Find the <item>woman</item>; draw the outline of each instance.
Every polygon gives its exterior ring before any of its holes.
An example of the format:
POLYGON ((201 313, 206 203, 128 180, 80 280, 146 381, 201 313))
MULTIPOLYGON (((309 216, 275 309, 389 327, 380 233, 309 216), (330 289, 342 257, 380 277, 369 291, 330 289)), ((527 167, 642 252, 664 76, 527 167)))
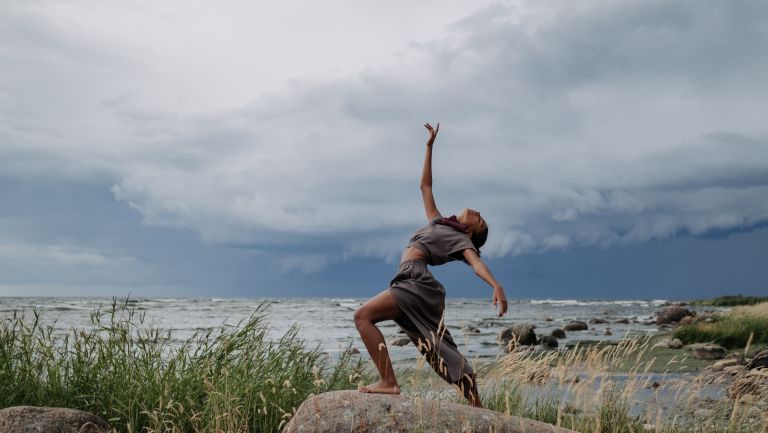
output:
POLYGON ((478 393, 475 374, 467 361, 459 352, 443 321, 445 301, 445 290, 427 269, 427 265, 440 265, 450 261, 461 260, 470 265, 478 276, 493 288, 493 306, 499 305, 499 318, 507 311, 507 300, 503 289, 480 258, 479 248, 484 244, 487 237, 488 228, 480 213, 471 209, 464 209, 460 215, 447 218, 442 217, 436 206, 432 191, 431 157, 433 144, 439 129, 439 122, 436 129, 427 123, 429 135, 420 186, 427 218, 430 223, 415 232, 401 258, 397 274, 391 282, 390 287, 367 302, 354 313, 355 324, 380 376, 380 382, 361 388, 361 392, 399 394, 400 390, 391 363, 383 336, 375 324, 385 320, 393 320, 402 328, 439 375, 447 381, 458 386, 471 405, 482 408, 478 393))

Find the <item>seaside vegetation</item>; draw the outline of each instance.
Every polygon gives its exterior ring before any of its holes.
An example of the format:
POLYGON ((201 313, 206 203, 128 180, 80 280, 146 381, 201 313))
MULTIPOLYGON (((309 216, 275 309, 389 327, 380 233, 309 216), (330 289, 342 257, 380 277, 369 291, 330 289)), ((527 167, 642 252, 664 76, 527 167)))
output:
POLYGON ((743 296, 739 294, 737 295, 730 295, 718 297, 710 299, 698 300, 692 301, 688 304, 698 306, 706 306, 727 307, 747 305, 753 305, 768 302, 768 297, 743 296))
POLYGON ((680 326, 674 330, 674 336, 687 344, 701 342, 713 342, 729 349, 744 348, 748 346, 768 346, 768 302, 757 304, 737 307, 724 314, 715 316, 712 322, 698 322, 680 326))
MULTIPOLYGON (((665 373, 648 374, 655 361, 652 337, 625 339, 614 345, 577 347, 564 352, 553 351, 515 350, 499 358, 497 362, 481 367, 480 394, 486 408, 511 415, 538 420, 584 433, 762 433, 768 432, 768 394, 726 398, 723 390, 728 384, 728 378, 721 375, 665 373)), ((447 398, 459 403, 464 403, 458 392, 445 385, 430 372, 424 369, 423 362, 410 373, 404 388, 405 394, 423 398, 447 398)), ((669 365, 689 362, 685 354, 668 360, 669 365)))
POLYGON ((308 348, 298 336, 294 326, 276 341, 269 339, 263 304, 246 320, 235 326, 224 326, 214 331, 201 331, 185 341, 174 341, 171 333, 148 325, 128 302, 118 305, 114 300, 111 308, 91 312, 91 328, 57 332, 52 325, 43 325, 37 311, 7 315, 0 324, 0 408, 19 405, 67 407, 89 411, 107 420, 120 432, 278 432, 304 400, 311 395, 337 389, 355 389, 360 380, 367 380, 363 360, 348 349, 333 360, 316 348, 308 348))
MULTIPOLYGON (((172 333, 151 326, 127 303, 113 306, 92 312, 90 328, 58 332, 50 325, 43 325, 36 311, 5 316, 0 324, 0 407, 23 405, 70 407, 92 412, 107 420, 120 432, 279 432, 304 400, 315 394, 338 389, 354 389, 375 379, 371 364, 346 349, 333 359, 299 340, 295 326, 277 340, 269 338, 264 305, 241 324, 198 333, 183 341, 174 340, 172 333)), ((583 433, 745 433, 768 432, 768 394, 729 398, 722 395, 728 379, 704 374, 654 373, 659 365, 652 338, 626 338, 616 344, 577 346, 562 352, 517 350, 479 368, 481 398, 487 409, 559 425, 583 433), (712 386, 721 390, 713 399, 712 386)), ((405 395, 412 397, 449 399, 462 403, 466 402, 429 369, 420 358, 415 367, 397 372, 405 395)), ((728 317, 768 316, 768 304, 733 309, 728 317)), ((686 366, 692 361, 683 352, 664 361, 671 371, 692 371, 686 366)))

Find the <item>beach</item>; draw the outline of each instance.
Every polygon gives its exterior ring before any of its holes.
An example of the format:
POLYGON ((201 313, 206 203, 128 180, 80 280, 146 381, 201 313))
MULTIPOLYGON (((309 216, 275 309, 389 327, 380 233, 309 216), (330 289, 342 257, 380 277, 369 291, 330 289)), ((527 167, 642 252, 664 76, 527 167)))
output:
MULTIPOLYGON (((365 300, 305 298, 237 299, 192 298, 188 299, 29 298, 0 298, 2 384, 0 392, 4 407, 22 404, 82 408, 105 417, 121 432, 138 425, 150 431, 279 431, 307 397, 332 390, 355 389, 376 379, 373 367, 356 334, 350 315, 365 300)), ((661 309, 686 311, 688 326, 727 323, 733 312, 763 314, 764 307, 671 306, 668 300, 523 300, 511 302, 508 316, 496 318, 487 299, 450 299, 445 309, 448 328, 478 373, 481 397, 488 409, 584 431, 616 432, 633 431, 685 432, 704 421, 710 426, 703 432, 752 432, 768 424, 763 415, 767 396, 748 392, 734 396, 732 384, 747 373, 743 361, 767 346, 762 335, 756 345, 725 349, 722 357, 742 354, 738 370, 712 369, 715 359, 700 359, 693 344, 677 348, 665 347, 681 330, 677 323, 661 324, 661 309), (540 339, 532 344, 513 347, 499 341, 499 335, 510 326, 526 322, 540 339), (580 320, 586 329, 566 332, 555 348, 547 349, 537 343, 556 329, 563 329, 580 320)), ((394 343, 403 336, 392 323, 381 323, 405 397, 464 402, 456 391, 434 374, 411 344, 394 343)))

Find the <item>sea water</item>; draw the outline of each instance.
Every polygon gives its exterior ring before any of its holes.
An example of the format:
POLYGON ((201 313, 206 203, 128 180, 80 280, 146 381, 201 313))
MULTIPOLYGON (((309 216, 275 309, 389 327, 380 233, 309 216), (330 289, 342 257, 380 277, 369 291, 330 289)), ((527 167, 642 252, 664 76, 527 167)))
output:
MULTIPOLYGON (((607 322, 590 325, 587 331, 566 332, 566 339, 560 341, 561 347, 587 340, 617 341, 625 337, 649 336, 659 331, 652 322, 654 314, 668 301, 662 299, 648 300, 611 300, 545 299, 510 300, 507 314, 500 318, 489 299, 449 298, 446 302, 445 320, 449 331, 463 353, 469 358, 495 358, 504 350, 497 342, 499 333, 505 328, 518 323, 534 324, 537 335, 546 335, 573 320, 588 322, 593 319, 607 322)), ((171 331, 172 338, 180 342, 199 332, 219 329, 223 326, 235 326, 262 307, 270 328, 270 337, 277 339, 293 326, 299 326, 298 334, 311 348, 316 346, 332 355, 351 345, 365 355, 365 350, 353 323, 353 314, 367 299, 331 298, 130 298, 127 304, 138 313, 144 314, 144 323, 171 331)), ((31 312, 37 310, 43 323, 51 324, 59 331, 90 327, 90 312, 100 308, 104 310, 111 307, 113 298, 49 297, 0 297, 0 318, 5 318, 17 311, 31 312)), ((419 353, 409 344, 402 347, 389 345, 393 361, 416 359, 419 353)), ((378 324, 388 342, 404 336, 395 323, 388 321, 378 324)), ((126 303, 118 298, 117 303, 126 303)))

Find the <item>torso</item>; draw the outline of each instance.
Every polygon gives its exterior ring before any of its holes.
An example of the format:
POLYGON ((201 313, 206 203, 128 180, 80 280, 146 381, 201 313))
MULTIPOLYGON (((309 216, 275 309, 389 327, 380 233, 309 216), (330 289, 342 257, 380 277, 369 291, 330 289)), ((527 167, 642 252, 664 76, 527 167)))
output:
POLYGON ((466 249, 475 249, 468 235, 448 225, 440 224, 438 216, 428 224, 416 230, 409 240, 408 246, 402 254, 400 263, 407 261, 420 260, 431 266, 438 266, 454 260, 462 260, 462 251, 466 249))
POLYGON ((412 247, 407 247, 404 251, 402 257, 401 255, 400 263, 407 261, 413 260, 417 260, 426 261, 427 258, 424 252, 415 247, 411 246, 412 247))

